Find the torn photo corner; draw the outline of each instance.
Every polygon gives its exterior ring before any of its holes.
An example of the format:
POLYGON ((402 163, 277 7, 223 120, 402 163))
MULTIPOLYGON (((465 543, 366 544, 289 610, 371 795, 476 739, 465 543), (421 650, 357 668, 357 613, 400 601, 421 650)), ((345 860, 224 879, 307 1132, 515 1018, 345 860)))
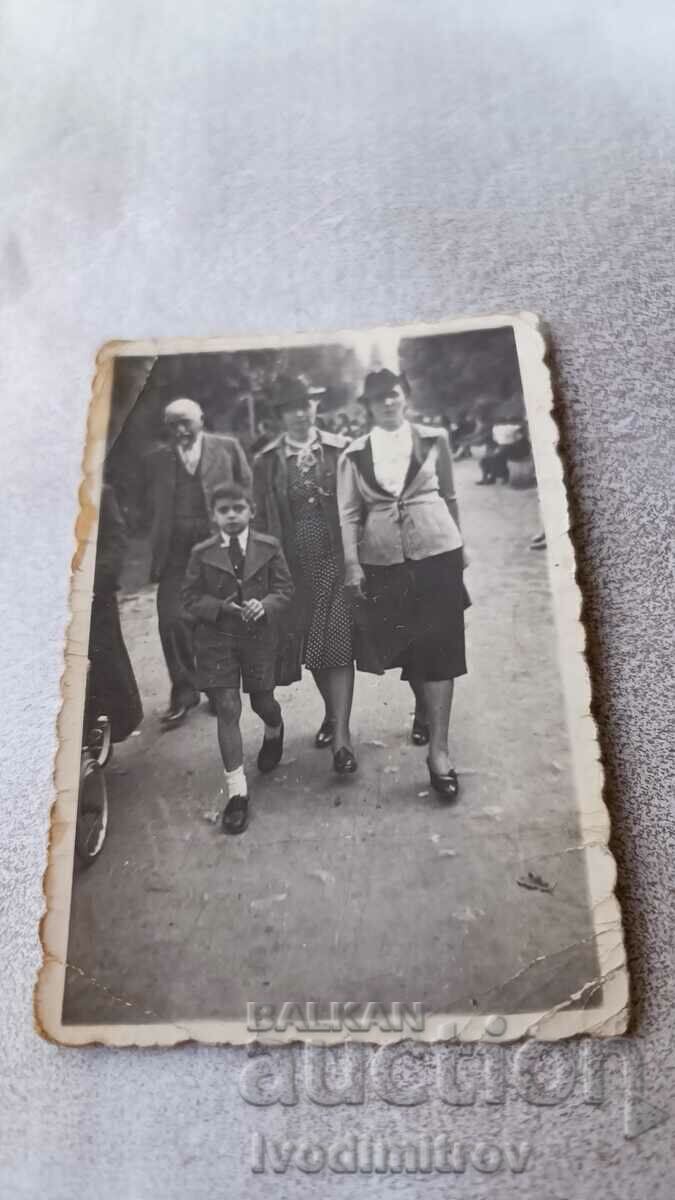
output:
POLYGON ((538 317, 523 313, 335 333, 110 343, 99 353, 89 417, 67 632, 36 1008, 38 1032, 64 1044, 169 1045, 191 1040, 213 1043, 466 1041, 621 1034, 628 1023, 628 979, 588 669, 545 337, 538 317))

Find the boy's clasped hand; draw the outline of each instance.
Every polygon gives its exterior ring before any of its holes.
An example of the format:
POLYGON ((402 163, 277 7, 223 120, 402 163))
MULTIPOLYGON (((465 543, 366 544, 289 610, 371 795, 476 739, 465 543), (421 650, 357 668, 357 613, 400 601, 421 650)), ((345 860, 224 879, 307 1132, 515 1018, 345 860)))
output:
POLYGON ((260 600, 254 599, 248 599, 241 605, 233 601, 224 602, 223 607, 223 612, 239 614, 245 623, 254 623, 262 620, 265 616, 265 610, 263 605, 260 600))

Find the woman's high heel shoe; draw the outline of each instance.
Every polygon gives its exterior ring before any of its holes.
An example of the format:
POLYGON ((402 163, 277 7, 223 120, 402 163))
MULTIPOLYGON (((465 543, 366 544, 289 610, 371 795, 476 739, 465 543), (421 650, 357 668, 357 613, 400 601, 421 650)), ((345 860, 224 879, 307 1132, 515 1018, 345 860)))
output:
POLYGON ((353 752, 343 745, 342 747, 335 752, 333 758, 333 762, 334 770, 339 774, 348 774, 355 773, 358 768, 358 764, 353 752))
POLYGON ((427 759, 431 787, 440 795, 445 799, 450 801, 457 798, 459 791, 459 784, 456 771, 452 769, 446 774, 439 774, 434 771, 427 759))
POLYGON ((326 717, 315 736, 315 748, 324 749, 331 745, 334 731, 334 723, 332 719, 326 717))
POLYGON ((421 720, 415 715, 413 721, 411 737, 412 744, 418 746, 424 746, 428 744, 430 739, 430 732, 429 725, 425 722, 421 720))

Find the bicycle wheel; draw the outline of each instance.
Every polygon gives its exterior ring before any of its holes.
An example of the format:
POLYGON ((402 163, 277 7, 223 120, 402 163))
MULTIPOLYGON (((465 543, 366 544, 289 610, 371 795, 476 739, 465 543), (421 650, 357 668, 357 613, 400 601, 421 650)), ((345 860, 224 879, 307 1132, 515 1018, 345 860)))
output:
POLYGON ((100 715, 89 731, 86 738, 86 748, 89 755, 101 768, 105 767, 111 758, 113 749, 111 720, 105 715, 100 715))
POLYGON ((107 791, 103 769, 97 761, 85 754, 82 764, 78 802, 78 809, 75 836, 75 849, 81 865, 87 866, 97 858, 104 845, 108 823, 108 806, 107 791))

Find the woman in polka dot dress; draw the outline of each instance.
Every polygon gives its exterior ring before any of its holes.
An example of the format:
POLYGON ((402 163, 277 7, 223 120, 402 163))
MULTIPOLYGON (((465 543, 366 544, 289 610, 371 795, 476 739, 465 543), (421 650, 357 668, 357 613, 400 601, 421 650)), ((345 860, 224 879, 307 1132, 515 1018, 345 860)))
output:
POLYGON ((336 497, 337 460, 350 439, 318 429, 313 425, 309 392, 301 380, 285 377, 278 380, 275 401, 286 431, 259 454, 254 463, 255 527, 280 539, 294 579, 296 595, 277 670, 277 682, 283 686, 300 678, 303 663, 312 673, 324 703, 325 716, 315 738, 316 747, 332 746, 334 768, 339 774, 352 773, 357 769, 349 727, 354 681, 353 627, 350 604, 344 590, 344 567, 336 497))

